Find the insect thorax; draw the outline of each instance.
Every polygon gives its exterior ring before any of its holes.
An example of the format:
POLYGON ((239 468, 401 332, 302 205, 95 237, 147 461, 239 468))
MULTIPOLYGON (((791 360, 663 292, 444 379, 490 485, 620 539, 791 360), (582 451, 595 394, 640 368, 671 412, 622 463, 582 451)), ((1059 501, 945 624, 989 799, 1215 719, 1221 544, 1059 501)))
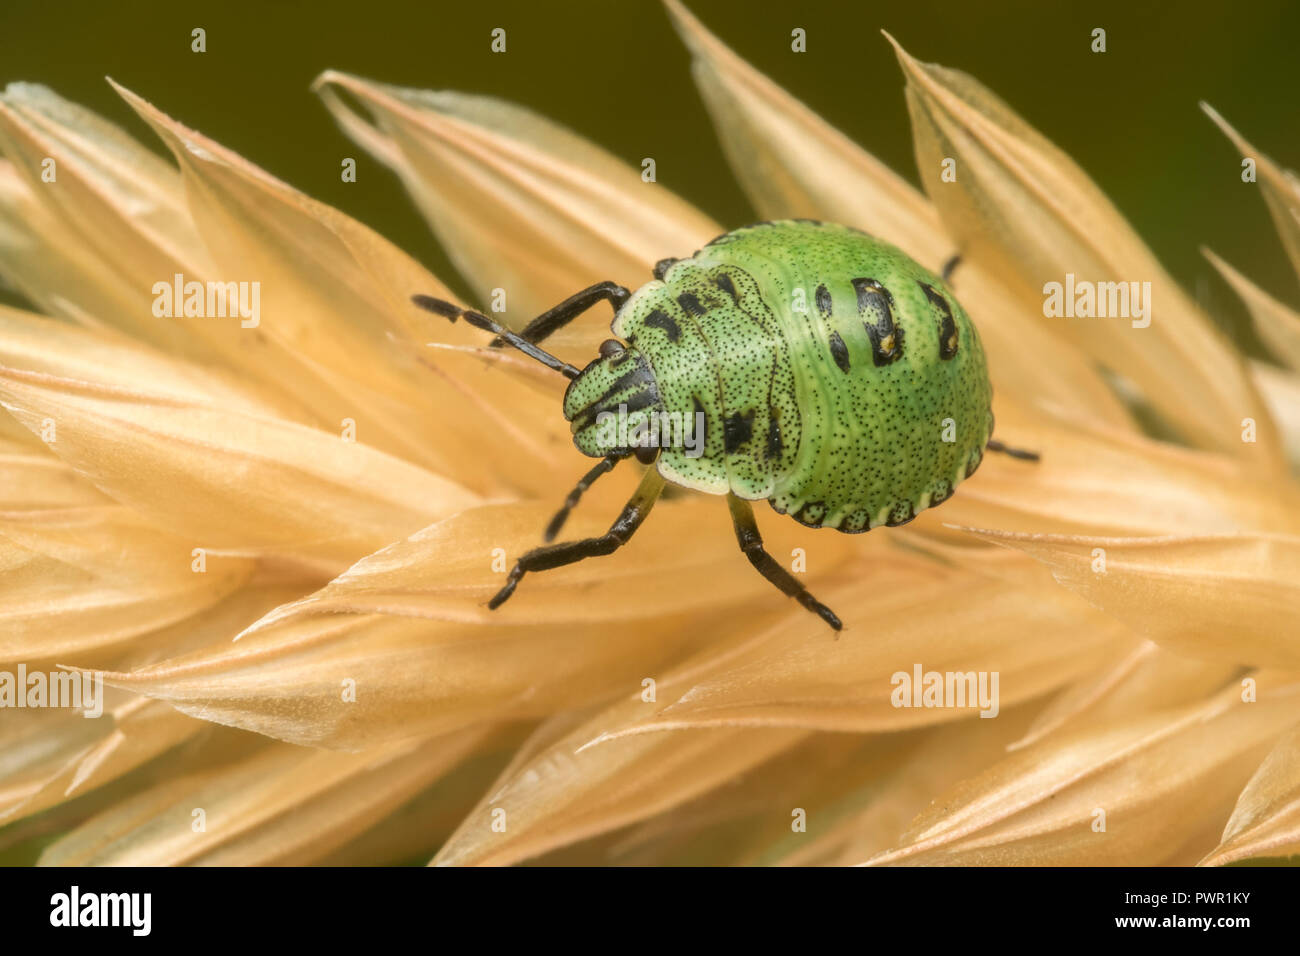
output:
POLYGON ((705 429, 685 448, 664 441, 657 464, 665 478, 714 495, 731 491, 749 500, 768 498, 774 508, 808 525, 854 532, 910 520, 918 511, 943 501, 978 465, 992 429, 991 394, 982 346, 968 317, 941 279, 892 246, 845 227, 797 220, 753 226, 722 235, 689 258, 658 267, 661 278, 640 288, 618 312, 612 330, 630 345, 625 358, 596 360, 569 389, 565 412, 615 411, 624 403, 632 415, 664 414, 674 421, 702 421, 705 429))

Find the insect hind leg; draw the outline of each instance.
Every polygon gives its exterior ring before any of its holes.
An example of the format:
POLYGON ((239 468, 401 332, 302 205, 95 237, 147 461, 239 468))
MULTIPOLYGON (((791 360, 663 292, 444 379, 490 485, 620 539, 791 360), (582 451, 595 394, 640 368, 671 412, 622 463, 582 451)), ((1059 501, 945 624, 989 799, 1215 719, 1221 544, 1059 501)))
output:
POLYGON ((728 501, 738 542, 742 551, 760 574, 785 594, 796 599, 804 608, 819 616, 824 622, 837 632, 842 629, 842 622, 828 607, 818 601, 764 549, 752 507, 749 502, 729 493, 728 501))
POLYGON ((647 470, 639 486, 618 517, 604 535, 571 542, 546 545, 528 551, 517 560, 507 579, 506 583, 488 603, 489 610, 495 610, 513 594, 521 578, 530 571, 547 570, 578 562, 586 558, 611 554, 627 542, 644 521, 663 489, 666 480, 652 467, 647 470))

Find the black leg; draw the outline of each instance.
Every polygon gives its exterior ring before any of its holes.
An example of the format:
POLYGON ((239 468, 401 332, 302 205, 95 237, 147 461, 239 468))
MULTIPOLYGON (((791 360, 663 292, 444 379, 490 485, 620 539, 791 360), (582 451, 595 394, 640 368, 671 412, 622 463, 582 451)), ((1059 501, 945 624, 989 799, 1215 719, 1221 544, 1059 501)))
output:
POLYGON ((664 486, 664 479, 652 466, 647 471, 636 491, 605 535, 581 540, 544 546, 530 550, 520 557, 509 574, 506 584, 488 603, 489 609, 495 610, 512 595, 519 581, 526 572, 552 569, 591 557, 611 554, 628 541, 648 515, 664 486))
POLYGON ((796 598, 804 608, 816 614, 837 632, 842 629, 842 622, 830 609, 816 600, 798 581, 764 550, 750 502, 728 493, 728 501, 738 542, 742 550, 753 566, 770 582, 788 596, 796 598))
MULTIPOLYGON (((577 293, 530 321, 520 334, 522 338, 535 344, 540 342, 603 299, 607 299, 616 312, 630 296, 629 290, 611 281, 605 281, 592 286, 577 293)), ((501 347, 503 339, 497 339, 491 343, 493 347, 501 347)))
POLYGON ((578 503, 582 495, 599 477, 610 472, 619 461, 627 457, 626 453, 618 452, 606 456, 581 479, 567 497, 562 507, 554 516, 548 525, 542 537, 546 543, 552 542, 562 528, 570 512, 578 503))
POLYGON ((474 327, 497 334, 497 340, 504 341, 547 367, 560 372, 572 380, 580 374, 580 370, 550 354, 494 320, 476 311, 463 309, 447 301, 423 294, 418 294, 411 297, 413 304, 455 322, 459 318, 463 318, 474 327))
POLYGON ((948 282, 956 268, 960 264, 961 260, 960 254, 955 254, 946 261, 941 270, 941 277, 944 282, 948 282))
POLYGON ((1017 459, 1036 462, 1040 460, 1040 453, 1010 447, 995 439, 990 439, 986 446, 989 451, 1001 453, 1017 459))

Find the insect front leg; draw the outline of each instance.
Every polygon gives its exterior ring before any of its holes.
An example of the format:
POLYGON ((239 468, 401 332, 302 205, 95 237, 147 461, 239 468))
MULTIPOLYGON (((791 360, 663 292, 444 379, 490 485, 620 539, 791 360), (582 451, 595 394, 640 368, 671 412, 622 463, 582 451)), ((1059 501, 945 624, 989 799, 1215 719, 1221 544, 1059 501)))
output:
POLYGON ((519 581, 526 572, 547 570, 574 563, 589 557, 611 554, 627 542, 647 517, 663 489, 666 480, 652 466, 647 471, 637 489, 609 530, 603 535, 578 541, 547 545, 530 550, 520 557, 509 574, 506 584, 488 603, 489 609, 495 610, 513 594, 519 581))
POLYGON ((567 497, 563 505, 552 518, 543 535, 543 540, 548 543, 552 542, 562 528, 572 510, 578 503, 583 493, 601 476, 611 471, 618 462, 627 457, 627 453, 620 451, 607 455, 581 479, 567 497))
MULTIPOLYGON (((530 321, 519 334, 524 339, 534 344, 540 343, 547 337, 602 300, 607 298, 616 313, 630 296, 629 290, 611 281, 605 281, 591 286, 577 293, 530 321)), ((505 341, 499 337, 491 343, 491 347, 500 347, 505 341)))
POLYGON ((842 623, 835 613, 815 599, 802 584, 787 571, 764 549, 751 504, 747 501, 729 493, 728 501, 738 542, 742 550, 753 566, 769 581, 786 595, 794 598, 806 609, 816 614, 836 631, 842 630, 842 623))

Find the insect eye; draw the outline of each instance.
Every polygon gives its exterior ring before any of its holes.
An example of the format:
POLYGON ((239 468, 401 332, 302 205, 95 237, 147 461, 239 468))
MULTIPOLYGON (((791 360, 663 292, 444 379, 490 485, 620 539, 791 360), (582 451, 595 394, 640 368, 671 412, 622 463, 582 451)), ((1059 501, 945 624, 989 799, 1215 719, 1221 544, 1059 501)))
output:
POLYGON ((600 357, 608 359, 617 355, 624 351, 624 345, 620 342, 612 338, 601 343, 598 350, 600 357))

